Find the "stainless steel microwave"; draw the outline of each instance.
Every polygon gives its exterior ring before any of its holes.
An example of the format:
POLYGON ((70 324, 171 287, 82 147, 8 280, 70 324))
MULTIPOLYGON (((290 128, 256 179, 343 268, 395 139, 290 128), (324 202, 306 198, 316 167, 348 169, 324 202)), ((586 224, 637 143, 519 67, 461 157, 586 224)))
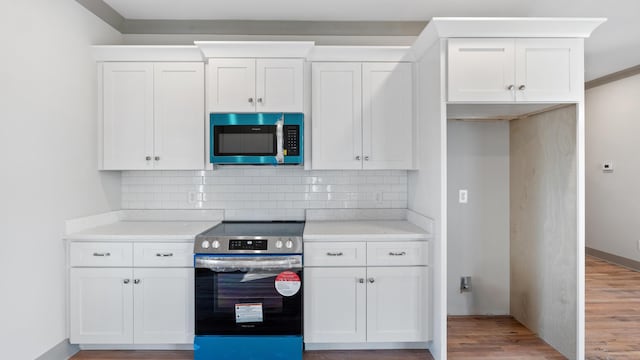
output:
POLYGON ((304 117, 302 113, 261 113, 247 114, 225 113, 211 113, 210 118, 210 163, 215 164, 294 165, 303 163, 303 150, 304 146, 303 137, 304 131, 303 127, 304 117))

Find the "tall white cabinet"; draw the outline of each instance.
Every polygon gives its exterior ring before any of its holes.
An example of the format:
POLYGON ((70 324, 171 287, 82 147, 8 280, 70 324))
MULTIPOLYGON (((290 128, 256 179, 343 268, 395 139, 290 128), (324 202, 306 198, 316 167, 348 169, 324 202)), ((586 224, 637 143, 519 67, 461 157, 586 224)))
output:
POLYGON ((383 62, 362 63, 358 62, 313 62, 312 67, 312 168, 318 169, 413 169, 413 93, 412 64, 400 62, 387 63, 383 62))
POLYGON ((162 170, 201 169, 204 165, 204 63, 186 62, 149 63, 141 62, 106 62, 100 67, 102 84, 100 103, 102 107, 99 139, 102 143, 101 154, 101 170, 131 170, 158 169, 162 170))

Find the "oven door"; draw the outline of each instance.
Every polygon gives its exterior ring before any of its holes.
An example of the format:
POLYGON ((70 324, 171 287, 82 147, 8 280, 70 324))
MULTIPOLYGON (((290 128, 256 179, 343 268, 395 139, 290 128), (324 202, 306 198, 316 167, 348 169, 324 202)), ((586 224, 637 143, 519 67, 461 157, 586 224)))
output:
POLYGON ((195 261, 195 335, 302 335, 302 277, 302 259, 301 255, 285 256, 223 256, 197 255, 195 261))

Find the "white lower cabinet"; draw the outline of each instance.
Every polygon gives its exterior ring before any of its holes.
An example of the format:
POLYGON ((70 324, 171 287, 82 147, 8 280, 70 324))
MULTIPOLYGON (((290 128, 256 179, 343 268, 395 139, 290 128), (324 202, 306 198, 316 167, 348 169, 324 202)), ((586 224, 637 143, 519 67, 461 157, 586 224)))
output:
MULTIPOLYGON (((83 267, 71 267, 70 272, 70 342, 76 344, 189 344, 193 342, 194 326, 194 273, 192 267, 176 267, 175 263, 183 264, 187 257, 191 257, 191 251, 184 251, 192 246, 188 243, 164 244, 156 244, 158 264, 156 268, 136 267, 137 263, 144 264, 144 252, 136 252, 133 256, 133 267, 109 267, 108 259, 118 253, 112 250, 104 252, 105 243, 71 243, 71 264, 78 263, 73 254, 90 253, 95 259, 95 263, 91 263, 91 258, 83 258, 83 267), (90 250, 93 245, 95 251, 81 252, 77 249, 90 250), (166 248, 175 249, 167 252, 166 248)), ((132 251, 139 244, 120 243, 108 245, 121 249, 125 253, 132 251)), ((144 248, 153 248, 154 244, 144 244, 144 248)))
POLYGON ((387 249, 386 254, 394 258, 394 266, 366 266, 352 264, 344 249, 359 243, 341 243, 317 242, 305 244, 305 257, 316 259, 311 266, 305 265, 304 281, 305 287, 305 320, 304 339, 305 343, 369 343, 424 342, 430 340, 429 327, 429 279, 426 257, 417 259, 408 249, 415 249, 416 254, 426 254, 427 242, 392 242, 360 243, 361 247, 367 247, 367 264, 379 264, 379 248, 387 249), (320 262, 323 256, 328 257, 332 262, 320 262), (343 257, 346 261, 340 264, 338 259, 343 257))

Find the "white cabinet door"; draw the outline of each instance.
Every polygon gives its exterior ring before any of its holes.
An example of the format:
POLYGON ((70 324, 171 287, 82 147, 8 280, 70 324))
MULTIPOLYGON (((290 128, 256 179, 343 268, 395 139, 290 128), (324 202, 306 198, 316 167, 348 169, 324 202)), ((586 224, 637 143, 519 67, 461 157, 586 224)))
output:
POLYGON ((410 169, 413 165, 413 121, 412 100, 413 96, 412 85, 412 65, 408 63, 363 63, 363 69, 362 85, 363 91, 363 169, 410 169))
POLYGON ((204 110, 204 69, 202 63, 156 63, 155 68, 155 102, 154 109, 155 119, 154 136, 155 140, 154 161, 154 169, 202 169, 204 165, 204 110))
POLYGON ((153 63, 104 63, 103 71, 103 169, 110 170, 149 169, 153 167, 153 108, 154 98, 153 63))
POLYGON ((427 267, 368 267, 367 272, 367 342, 394 342, 398 341, 419 342, 428 341, 428 317, 429 305, 426 291, 428 286, 427 267))
POLYGON ((171 344, 192 343, 194 332, 194 274, 192 268, 176 268, 172 269, 152 268, 134 268, 134 275, 134 344, 171 344))
POLYGON ((258 59, 256 62, 256 112, 303 112, 303 59, 258 59))
POLYGON ((255 97, 256 76, 255 59, 210 59, 208 63, 208 83, 207 87, 208 91, 208 108, 209 112, 254 112, 256 100, 255 97))
POLYGON ((70 273, 70 341, 75 344, 82 343, 121 344, 131 343, 133 338, 133 291, 132 270, 128 268, 71 268, 70 273))
POLYGON ((448 101, 453 102, 510 102, 514 100, 515 82, 514 43, 513 39, 456 38, 448 40, 448 101))
POLYGON ((583 57, 583 39, 517 39, 515 43, 516 79, 516 101, 580 101, 584 93, 583 77, 584 68, 583 57))
POLYGON ((358 268, 305 268, 304 277, 304 298, 305 302, 304 311, 304 335, 306 343, 325 343, 364 342, 366 338, 366 286, 364 282, 366 275, 365 267, 358 268))
POLYGON ((362 65, 358 63, 313 63, 312 68, 312 169, 362 169, 362 65))

